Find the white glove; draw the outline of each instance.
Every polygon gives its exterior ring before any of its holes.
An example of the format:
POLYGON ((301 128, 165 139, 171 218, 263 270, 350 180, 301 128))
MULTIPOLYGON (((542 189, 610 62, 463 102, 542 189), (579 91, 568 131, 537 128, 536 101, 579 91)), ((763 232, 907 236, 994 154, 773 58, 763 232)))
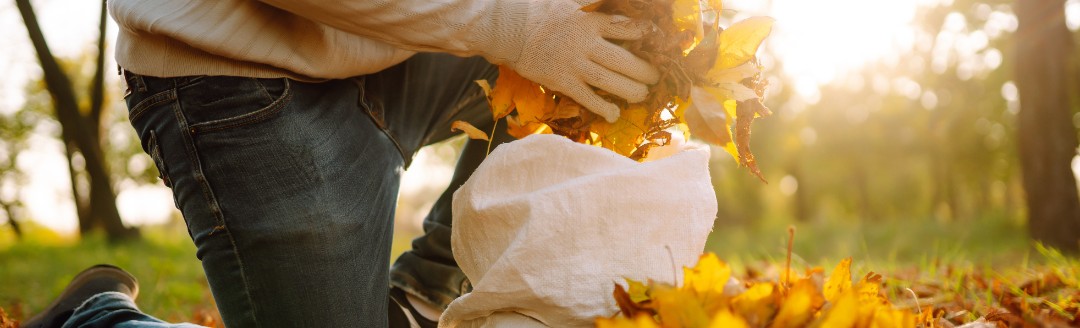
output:
POLYGON ((625 99, 631 103, 643 101, 648 93, 647 84, 657 83, 660 73, 647 62, 605 39, 628 40, 639 39, 649 27, 641 22, 634 22, 625 17, 582 12, 578 3, 572 0, 493 0, 487 17, 491 20, 478 23, 469 47, 480 53, 492 63, 509 66, 524 77, 568 96, 588 109, 613 123, 619 116, 619 108, 596 94, 589 86, 595 87, 625 99))

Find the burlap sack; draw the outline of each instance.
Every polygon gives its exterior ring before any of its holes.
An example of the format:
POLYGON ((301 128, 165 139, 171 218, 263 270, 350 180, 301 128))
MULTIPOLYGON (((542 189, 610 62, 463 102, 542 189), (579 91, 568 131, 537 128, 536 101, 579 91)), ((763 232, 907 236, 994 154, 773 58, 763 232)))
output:
POLYGON ((596 317, 611 316, 618 310, 612 298, 613 284, 627 277, 638 280, 654 279, 671 283, 681 279, 682 267, 694 265, 702 251, 717 211, 717 205, 708 170, 709 151, 704 147, 688 147, 665 158, 641 164, 602 148, 574 143, 560 136, 535 135, 497 147, 454 196, 452 242, 455 259, 473 285, 473 291, 452 302, 442 317, 439 327, 527 326, 576 327, 591 326, 596 317))

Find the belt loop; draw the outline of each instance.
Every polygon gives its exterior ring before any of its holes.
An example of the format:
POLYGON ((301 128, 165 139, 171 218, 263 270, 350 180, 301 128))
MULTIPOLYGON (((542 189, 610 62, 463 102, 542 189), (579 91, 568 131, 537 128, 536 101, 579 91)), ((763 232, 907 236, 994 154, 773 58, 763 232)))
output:
POLYGON ((133 90, 139 92, 147 92, 147 86, 142 76, 131 72, 127 70, 123 70, 122 73, 128 86, 128 90, 133 90))

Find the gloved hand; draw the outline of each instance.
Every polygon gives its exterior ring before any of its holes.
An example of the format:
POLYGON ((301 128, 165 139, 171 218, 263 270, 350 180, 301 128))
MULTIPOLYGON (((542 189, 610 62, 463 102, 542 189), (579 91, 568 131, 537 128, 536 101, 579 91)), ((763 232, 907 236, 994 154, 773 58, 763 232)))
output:
POLYGON ((657 83, 660 73, 647 62, 605 39, 630 40, 641 38, 649 26, 641 22, 631 21, 625 17, 579 11, 581 5, 572 0, 494 0, 489 8, 489 21, 479 22, 469 46, 494 64, 507 65, 524 77, 570 97, 586 108, 612 122, 620 116, 618 107, 597 95, 590 86, 598 88, 625 99, 631 103, 643 101, 647 95, 647 84, 657 83))

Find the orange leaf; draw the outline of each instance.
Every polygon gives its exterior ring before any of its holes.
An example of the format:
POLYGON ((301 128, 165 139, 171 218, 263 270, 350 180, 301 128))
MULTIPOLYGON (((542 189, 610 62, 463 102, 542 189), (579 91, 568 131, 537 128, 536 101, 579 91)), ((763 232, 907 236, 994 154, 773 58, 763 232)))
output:
POLYGON ((539 84, 526 79, 507 67, 499 65, 499 74, 494 87, 489 94, 489 98, 494 120, 501 119, 516 109, 524 121, 539 121, 547 106, 554 106, 554 102, 550 95, 546 94, 539 84))
POLYGON ((522 123, 519 121, 517 116, 510 116, 506 118, 507 124, 507 130, 508 134, 516 138, 520 139, 533 134, 549 134, 553 132, 550 127, 543 123, 534 122, 522 123))
POLYGON ((459 121, 454 121, 451 125, 451 131, 463 131, 471 139, 482 140, 489 141, 487 134, 467 122, 458 120, 459 121))

